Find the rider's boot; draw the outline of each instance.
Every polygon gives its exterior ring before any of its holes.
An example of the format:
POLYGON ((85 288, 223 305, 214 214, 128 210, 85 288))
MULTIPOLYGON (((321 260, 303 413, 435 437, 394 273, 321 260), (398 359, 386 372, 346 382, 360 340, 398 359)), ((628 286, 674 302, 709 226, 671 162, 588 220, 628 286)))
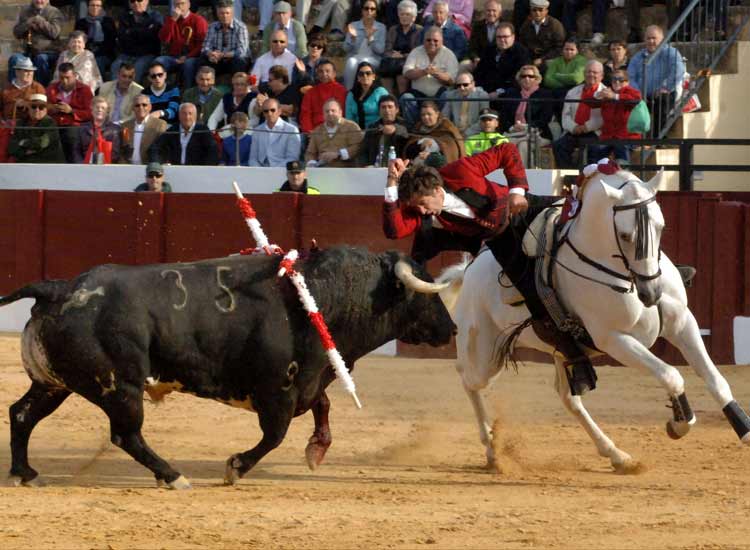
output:
POLYGON ((572 395, 582 395, 596 388, 597 375, 589 358, 582 350, 571 334, 558 329, 550 317, 542 319, 532 319, 532 325, 533 329, 540 339, 553 346, 566 358, 564 364, 567 379, 572 395))

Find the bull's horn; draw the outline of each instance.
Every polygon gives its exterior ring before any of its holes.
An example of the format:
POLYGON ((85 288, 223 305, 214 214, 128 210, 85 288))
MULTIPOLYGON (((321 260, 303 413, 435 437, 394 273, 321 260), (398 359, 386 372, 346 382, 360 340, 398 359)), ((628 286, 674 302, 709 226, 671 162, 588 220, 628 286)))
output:
POLYGON ((400 259, 395 266, 394 271, 396 275, 404 284, 408 288, 417 292, 429 294, 437 293, 451 285, 448 283, 432 283, 419 279, 413 272, 412 266, 400 259))

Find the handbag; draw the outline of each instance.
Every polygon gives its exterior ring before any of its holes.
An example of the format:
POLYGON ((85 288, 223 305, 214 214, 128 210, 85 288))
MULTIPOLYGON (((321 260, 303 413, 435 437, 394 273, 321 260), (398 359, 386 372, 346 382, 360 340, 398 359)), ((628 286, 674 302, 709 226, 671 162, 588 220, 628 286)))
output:
POLYGON ((627 122, 627 129, 629 133, 645 134, 651 129, 651 117, 646 104, 644 100, 640 100, 635 106, 630 113, 627 122))

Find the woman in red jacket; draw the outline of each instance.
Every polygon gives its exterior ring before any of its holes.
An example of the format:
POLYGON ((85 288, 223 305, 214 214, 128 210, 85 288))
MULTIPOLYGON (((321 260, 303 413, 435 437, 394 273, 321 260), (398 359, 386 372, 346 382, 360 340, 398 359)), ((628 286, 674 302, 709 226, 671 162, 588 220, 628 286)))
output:
MULTIPOLYGON (((608 139, 641 139, 641 134, 630 133, 627 128, 628 120, 632 110, 642 98, 640 92, 629 85, 628 71, 616 70, 613 74, 611 80, 611 88, 605 88, 596 94, 596 98, 602 100, 601 109, 603 124, 599 138, 603 140, 608 139)), ((612 156, 621 164, 628 164, 632 146, 624 145, 591 145, 588 149, 588 158, 590 162, 595 162, 602 158, 612 156)))

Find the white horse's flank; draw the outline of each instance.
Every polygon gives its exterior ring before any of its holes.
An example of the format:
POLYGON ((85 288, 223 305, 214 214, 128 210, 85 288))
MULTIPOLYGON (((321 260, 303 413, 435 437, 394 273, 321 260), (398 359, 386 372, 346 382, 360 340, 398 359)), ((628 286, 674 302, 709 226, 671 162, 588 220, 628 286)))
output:
MULTIPOLYGON (((660 335, 678 348, 686 360, 705 382, 711 395, 721 407, 738 408, 727 382, 717 369, 706 352, 696 320, 688 308, 686 293, 679 273, 667 256, 659 253, 659 240, 665 222, 656 201, 648 202, 647 232, 638 235, 635 208, 614 213, 613 206, 633 205, 646 201, 656 193, 661 173, 646 184, 628 172, 620 171, 612 175, 596 174, 584 189, 581 211, 569 230, 569 239, 581 253, 615 272, 627 274, 622 260, 613 256, 619 253, 618 238, 632 274, 653 275, 661 268, 661 277, 635 279, 635 291, 622 293, 561 268, 559 263, 595 281, 622 287, 630 284, 584 263, 567 245, 560 248, 552 278, 560 300, 567 310, 581 319, 597 347, 626 366, 636 366, 651 372, 664 387, 673 404, 679 406, 679 398, 684 396, 684 381, 677 369, 667 364, 648 350, 660 335), (636 240, 650 238, 651 245, 644 256, 636 261, 636 240)), ((513 327, 530 316, 527 308, 508 305, 502 295, 516 290, 503 288, 497 283, 500 267, 490 252, 486 250, 474 262, 449 268, 437 281, 453 283, 441 293, 458 327, 456 367, 475 411, 489 466, 495 465, 491 425, 480 391, 487 387, 500 370, 495 354, 498 345, 513 327)), ((617 472, 627 472, 636 468, 636 462, 600 430, 585 408, 580 396, 571 396, 561 356, 555 353, 555 387, 565 407, 581 424, 594 442, 600 455, 608 458, 617 472)), ((521 333, 514 347, 535 349, 552 354, 553 348, 542 342, 529 327, 521 333)), ((668 434, 674 438, 685 436, 695 421, 694 416, 681 419, 677 414, 667 425, 668 434)), ((725 410, 743 442, 750 445, 750 433, 743 433, 725 410)), ((747 416, 739 408, 740 424, 747 424, 747 416)))

